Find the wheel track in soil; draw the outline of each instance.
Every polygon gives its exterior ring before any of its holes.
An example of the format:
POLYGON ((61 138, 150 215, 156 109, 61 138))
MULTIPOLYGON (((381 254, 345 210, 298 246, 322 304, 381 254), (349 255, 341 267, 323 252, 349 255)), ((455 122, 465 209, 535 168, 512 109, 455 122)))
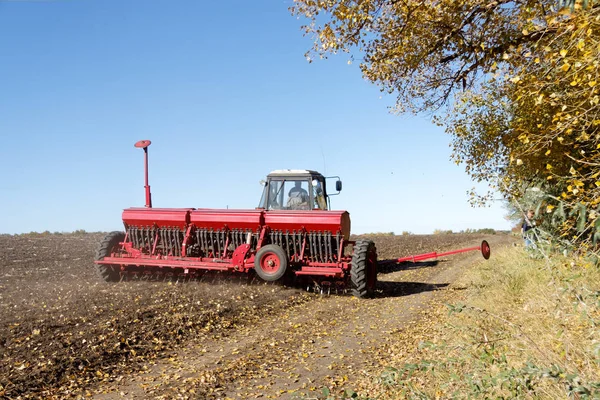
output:
MULTIPOLYGON (((445 259, 434 267, 431 263, 421 263, 415 268, 408 268, 388 274, 381 274, 375 298, 366 300, 336 295, 317 297, 312 301, 294 306, 278 314, 269 316, 259 323, 244 327, 224 337, 179 350, 169 359, 147 366, 146 371, 126 378, 111 386, 97 389, 106 393, 94 395, 96 399, 188 398, 204 398, 193 394, 215 379, 219 379, 219 389, 210 397, 219 398, 291 398, 293 392, 314 395, 324 386, 350 387, 356 378, 377 374, 384 368, 372 354, 387 341, 394 340, 394 334, 402 334, 402 329, 417 318, 419 313, 446 296, 445 289, 474 263, 481 260, 480 253, 469 253, 445 259)), ((489 241, 493 251, 512 242, 512 238, 503 235, 491 237, 489 241)))

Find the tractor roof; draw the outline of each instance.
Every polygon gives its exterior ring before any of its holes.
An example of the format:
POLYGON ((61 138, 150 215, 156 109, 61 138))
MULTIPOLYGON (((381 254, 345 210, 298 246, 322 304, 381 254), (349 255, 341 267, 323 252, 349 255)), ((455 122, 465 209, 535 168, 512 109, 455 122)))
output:
POLYGON ((281 169, 279 170, 275 170, 270 173, 269 176, 276 176, 280 177, 291 176, 316 176, 314 175, 322 176, 319 172, 311 170, 289 169, 281 169))

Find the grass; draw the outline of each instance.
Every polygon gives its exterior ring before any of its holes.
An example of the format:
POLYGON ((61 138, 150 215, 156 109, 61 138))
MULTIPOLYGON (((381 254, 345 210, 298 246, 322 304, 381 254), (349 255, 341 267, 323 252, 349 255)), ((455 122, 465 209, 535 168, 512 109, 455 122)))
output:
MULTIPOLYGON (((397 399, 402 398, 420 399, 521 398, 531 399, 600 398, 600 284, 600 273, 597 268, 584 262, 557 256, 547 260, 532 259, 520 248, 512 248, 494 255, 493 262, 481 262, 453 286, 455 290, 449 303, 429 312, 417 325, 402 332, 388 351, 393 356, 386 361, 388 366, 376 379, 356 383, 359 394, 353 394, 355 398, 397 399)), ((329 398, 341 398, 346 396, 329 396, 329 398)))

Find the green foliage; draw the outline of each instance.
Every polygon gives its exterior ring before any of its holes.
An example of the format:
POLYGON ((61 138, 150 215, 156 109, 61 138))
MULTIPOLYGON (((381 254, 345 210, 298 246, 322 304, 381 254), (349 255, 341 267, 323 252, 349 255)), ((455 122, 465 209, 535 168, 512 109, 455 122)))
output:
MULTIPOLYGON (((565 394, 570 397, 577 396, 581 399, 593 399, 600 394, 600 382, 583 382, 577 374, 570 374, 566 372, 558 365, 543 367, 528 361, 524 367, 516 368, 509 365, 506 356, 501 352, 501 347, 493 343, 483 347, 472 357, 476 361, 475 370, 461 374, 449 374, 445 385, 450 387, 456 384, 467 388, 467 392, 461 390, 452 394, 453 398, 524 398, 532 396, 542 396, 544 392, 538 391, 539 382, 545 379, 553 380, 565 387, 565 394), (489 368, 492 364, 495 368, 489 368)), ((408 363, 399 368, 388 367, 380 376, 380 383, 385 386, 402 388, 399 393, 409 398, 430 398, 424 392, 412 384, 410 380, 416 371, 426 374, 436 374, 437 370, 447 371, 462 368, 461 360, 427 360, 416 363, 408 363)), ((446 350, 445 344, 440 350, 446 350)))
POLYGON ((567 243, 584 251, 591 251, 589 243, 598 239, 595 224, 600 194, 598 176, 600 137, 597 132, 600 121, 600 97, 596 80, 600 71, 598 60, 600 56, 600 7, 585 12, 566 14, 556 14, 547 19, 552 34, 540 39, 536 46, 517 48, 507 54, 507 62, 479 90, 465 93, 454 107, 455 113, 449 115, 445 121, 448 131, 453 135, 454 159, 466 164, 468 172, 477 180, 488 176, 497 177, 498 189, 512 200, 517 200, 522 206, 514 209, 513 216, 523 215, 519 211, 534 207, 537 217, 544 220, 544 234, 554 241, 567 243), (487 142, 492 137, 501 140, 499 150, 491 154, 487 142), (500 130, 494 124, 503 124, 500 130))

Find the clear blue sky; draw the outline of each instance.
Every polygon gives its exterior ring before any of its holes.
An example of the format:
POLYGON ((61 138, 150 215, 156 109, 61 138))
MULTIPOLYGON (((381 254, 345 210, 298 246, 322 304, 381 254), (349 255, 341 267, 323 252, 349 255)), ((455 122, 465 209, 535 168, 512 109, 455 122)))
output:
POLYGON ((340 175, 345 185, 341 195, 332 198, 333 208, 350 211, 353 233, 382 231, 430 233, 435 229, 509 228, 501 202, 488 209, 471 209, 466 192, 474 185, 461 168, 450 162, 449 137, 426 118, 392 116, 387 109, 393 99, 380 96, 378 89, 362 79, 357 62, 349 66, 344 56, 309 64, 303 56, 312 44, 300 31, 300 22, 287 11, 291 1, 106 0, 0 1, 0 233, 17 233, 33 231, 121 230, 121 209, 144 204, 142 151, 132 146, 138 139, 150 139, 150 179, 155 207, 255 208, 262 193, 258 182, 272 169, 315 169, 327 175, 340 175))

